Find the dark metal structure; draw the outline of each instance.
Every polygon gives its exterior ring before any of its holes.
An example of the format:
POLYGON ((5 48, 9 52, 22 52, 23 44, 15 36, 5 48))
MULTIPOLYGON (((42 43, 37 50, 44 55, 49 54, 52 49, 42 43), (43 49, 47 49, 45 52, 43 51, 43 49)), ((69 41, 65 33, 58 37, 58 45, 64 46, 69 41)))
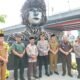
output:
POLYGON ((46 15, 46 6, 44 0, 27 0, 24 4, 21 10, 22 16, 22 24, 25 25, 26 25, 26 29, 24 33, 24 35, 26 35, 25 39, 26 37, 26 40, 28 40, 29 36, 35 36, 37 38, 39 35, 41 31, 41 27, 39 27, 45 24, 47 20, 46 15))

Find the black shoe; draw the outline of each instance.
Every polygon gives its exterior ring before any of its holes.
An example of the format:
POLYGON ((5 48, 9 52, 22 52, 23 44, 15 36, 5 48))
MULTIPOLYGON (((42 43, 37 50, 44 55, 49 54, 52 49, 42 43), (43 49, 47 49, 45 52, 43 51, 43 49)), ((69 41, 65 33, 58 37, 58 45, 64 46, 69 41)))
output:
POLYGON ((41 76, 43 75, 39 74, 39 78, 43 77, 41 76))
POLYGON ((53 72, 58 75, 59 75, 59 73, 55 71, 53 72))
POLYGON ((50 76, 50 74, 48 73, 45 74, 46 76, 50 76))
POLYGON ((80 78, 80 75, 78 75, 77 78, 80 78))
POLYGON ((21 80, 25 80, 24 77, 23 79, 19 79, 21 80))
POLYGON ((50 71, 50 75, 53 75, 52 71, 51 73, 50 71))
POLYGON ((71 77, 73 77, 73 75, 71 74, 67 74, 71 77))
POLYGON ((63 73, 62 76, 65 76, 66 74, 67 73, 63 73))
POLYGON ((24 78, 20 78, 20 80, 26 80, 24 78))
POLYGON ((34 76, 35 80, 36 79, 40 78, 38 76, 34 76))

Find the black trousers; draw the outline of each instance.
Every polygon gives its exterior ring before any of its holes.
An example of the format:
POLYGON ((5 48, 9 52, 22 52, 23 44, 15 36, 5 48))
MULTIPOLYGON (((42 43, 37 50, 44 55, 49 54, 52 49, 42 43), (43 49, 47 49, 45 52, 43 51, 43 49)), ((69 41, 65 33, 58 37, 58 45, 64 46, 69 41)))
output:
POLYGON ((24 80, 24 76, 23 78, 24 74, 24 59, 22 58, 20 58, 16 56, 14 56, 14 80, 18 80, 18 69, 20 69, 20 74, 19 72, 20 76, 20 80, 24 80))
POLYGON ((71 74, 71 54, 67 55, 67 56, 63 54, 62 55, 62 59, 61 57, 62 61, 62 66, 63 74, 67 73, 66 72, 66 67, 67 65, 68 73, 69 74, 71 74))
POLYGON ((45 74, 49 73, 48 72, 48 55, 46 56, 39 56, 39 75, 42 75, 42 66, 44 63, 45 69, 45 74))
POLYGON ((80 58, 76 58, 77 65, 78 75, 80 75, 80 58))

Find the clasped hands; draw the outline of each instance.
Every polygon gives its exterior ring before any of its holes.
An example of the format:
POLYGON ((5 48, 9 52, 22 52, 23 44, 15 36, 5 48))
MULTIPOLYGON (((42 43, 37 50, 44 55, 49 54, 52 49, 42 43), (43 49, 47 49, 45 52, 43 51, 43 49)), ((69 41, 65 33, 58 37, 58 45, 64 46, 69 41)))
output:
POLYGON ((64 54, 67 56, 67 54, 68 56, 70 52, 65 52, 64 54))
POLYGON ((0 61, 3 61, 4 63, 8 63, 8 59, 4 58, 0 56, 0 61))
POLYGON ((32 59, 36 59, 37 57, 37 56, 33 54, 30 56, 32 59))
POLYGON ((23 54, 22 54, 17 55, 21 58, 25 55, 23 54))

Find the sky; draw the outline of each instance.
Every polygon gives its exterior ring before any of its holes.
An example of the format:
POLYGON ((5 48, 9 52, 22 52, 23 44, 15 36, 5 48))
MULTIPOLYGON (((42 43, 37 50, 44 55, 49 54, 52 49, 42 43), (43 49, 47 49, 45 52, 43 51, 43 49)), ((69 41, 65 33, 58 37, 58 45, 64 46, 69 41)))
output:
MULTIPOLYGON (((24 5, 25 0, 0 0, 0 15, 3 14, 7 16, 6 18, 6 22, 4 23, 0 23, 0 28, 3 28, 18 24, 20 24, 22 20, 21 18, 21 14, 20 11, 22 7, 23 3, 24 5)), ((57 14, 64 12, 70 11, 71 10, 80 9, 80 0, 45 0, 47 11, 47 16, 49 16, 57 14)))

